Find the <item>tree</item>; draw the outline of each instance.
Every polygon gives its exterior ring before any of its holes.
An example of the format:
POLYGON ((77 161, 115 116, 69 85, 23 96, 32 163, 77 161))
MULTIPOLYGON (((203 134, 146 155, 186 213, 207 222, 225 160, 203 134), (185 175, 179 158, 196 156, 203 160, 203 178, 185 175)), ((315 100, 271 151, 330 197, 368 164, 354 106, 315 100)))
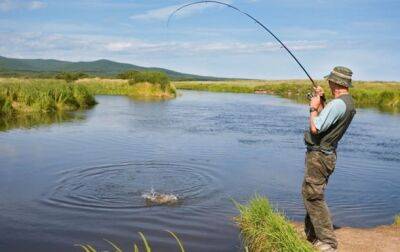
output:
POLYGON ((84 73, 80 72, 61 72, 57 74, 56 74, 55 78, 64 80, 68 83, 74 82, 75 81, 79 79, 86 78, 88 77, 88 75, 84 73))

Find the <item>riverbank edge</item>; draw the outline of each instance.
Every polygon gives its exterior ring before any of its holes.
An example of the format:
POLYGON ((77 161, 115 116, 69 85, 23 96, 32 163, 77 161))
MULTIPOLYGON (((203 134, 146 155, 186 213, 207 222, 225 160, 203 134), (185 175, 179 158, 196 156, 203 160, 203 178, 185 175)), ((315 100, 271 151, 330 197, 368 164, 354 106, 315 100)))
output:
MULTIPOLYGON (((183 90, 191 90, 215 92, 244 93, 249 93, 273 95, 293 100, 299 103, 308 103, 307 95, 311 90, 310 82, 305 80, 293 80, 259 81, 233 80, 235 81, 185 81, 173 82, 176 88, 183 90)), ((355 81, 350 91, 355 101, 357 107, 362 108, 369 108, 376 109, 382 112, 395 113, 400 113, 400 82, 373 82, 355 81)), ((315 82, 324 88, 327 98, 331 100, 332 96, 329 91, 329 87, 326 81, 320 80, 315 82)))
MULTIPOLYGON (((264 251, 280 251, 309 252, 315 250, 306 239, 304 232, 304 227, 303 223, 288 220, 283 213, 278 212, 270 203, 266 197, 256 195, 243 205, 235 202, 236 207, 239 211, 239 215, 233 220, 239 227, 244 248, 251 252, 255 251, 259 252, 264 251)), ((371 228, 364 228, 342 227, 335 229, 339 244, 339 251, 400 251, 400 215, 395 215, 393 225, 383 225, 371 228)))

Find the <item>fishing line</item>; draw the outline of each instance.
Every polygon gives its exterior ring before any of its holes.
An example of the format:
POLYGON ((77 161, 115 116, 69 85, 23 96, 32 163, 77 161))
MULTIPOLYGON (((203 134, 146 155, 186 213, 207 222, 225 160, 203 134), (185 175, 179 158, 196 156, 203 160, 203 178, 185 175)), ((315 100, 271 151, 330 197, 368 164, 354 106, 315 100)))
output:
POLYGON ((269 28, 268 29, 265 25, 249 14, 230 4, 225 3, 217 1, 197 1, 195 2, 189 3, 181 6, 171 13, 168 19, 167 23, 167 27, 169 27, 170 22, 174 15, 183 9, 194 5, 201 4, 213 3, 225 6, 230 8, 248 17, 254 21, 271 35, 279 42, 281 46, 285 49, 301 68, 307 76, 311 82, 314 88, 318 86, 316 84, 310 75, 304 67, 292 52, 269 28))

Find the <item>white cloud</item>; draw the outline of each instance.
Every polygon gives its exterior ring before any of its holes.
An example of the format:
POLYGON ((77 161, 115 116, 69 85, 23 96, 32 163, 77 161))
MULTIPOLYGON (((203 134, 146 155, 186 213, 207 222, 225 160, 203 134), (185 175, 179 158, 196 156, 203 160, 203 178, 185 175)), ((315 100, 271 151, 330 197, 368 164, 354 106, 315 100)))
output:
POLYGON ((170 7, 166 7, 157 9, 153 9, 145 12, 146 13, 133 15, 129 18, 136 20, 167 20, 170 14, 180 6, 168 6, 170 7))
POLYGON ((0 0, 0 11, 6 12, 7 11, 15 10, 20 9, 35 10, 44 8, 48 5, 47 4, 41 1, 31 1, 13 0, 0 0))
MULTIPOLYGON (((149 10, 145 12, 142 14, 136 14, 131 16, 130 18, 134 20, 155 21, 166 21, 171 14, 172 13, 177 9, 183 5, 174 5, 172 6, 168 6, 166 7, 149 10)), ((194 13, 203 11, 204 10, 210 8, 221 7, 215 4, 211 4, 207 3, 209 4, 201 4, 190 6, 181 10, 180 12, 176 13, 177 18, 178 17, 182 17, 189 16, 194 13)), ((231 3, 231 1, 224 1, 227 3, 231 3)))
MULTIPOLYGON (((273 42, 259 43, 233 42, 165 42, 149 42, 137 39, 124 40, 118 37, 90 35, 64 35, 55 33, 49 34, 38 32, 34 32, 16 33, 10 32, 0 34, 0 55, 10 52, 43 54, 50 54, 67 53, 71 55, 84 55, 90 53, 94 55, 102 55, 106 56, 115 54, 136 55, 152 55, 156 56, 165 55, 192 56, 210 54, 218 55, 231 54, 256 54, 283 50, 278 43, 273 42)), ((323 49, 329 47, 326 41, 286 41, 287 46, 295 51, 306 51, 323 49)))
POLYGON ((122 51, 127 49, 131 47, 132 45, 132 43, 128 42, 113 42, 106 44, 106 48, 111 51, 122 51))
POLYGON ((31 1, 33 2, 29 2, 27 6, 29 7, 27 8, 33 10, 45 8, 46 7, 46 3, 39 1, 31 1))
MULTIPOLYGON (((199 55, 208 53, 217 54, 222 54, 226 53, 231 54, 253 54, 267 52, 272 52, 282 50, 281 46, 275 42, 259 43, 227 42, 211 42, 207 43, 193 42, 179 42, 157 43, 151 43, 135 40, 137 41, 114 41, 104 43, 104 49, 114 52, 127 53, 133 52, 138 53, 169 53, 181 55, 199 55)), ((289 46, 288 47, 295 51, 303 51, 323 49, 329 47, 325 41, 289 41, 285 43, 289 46)))

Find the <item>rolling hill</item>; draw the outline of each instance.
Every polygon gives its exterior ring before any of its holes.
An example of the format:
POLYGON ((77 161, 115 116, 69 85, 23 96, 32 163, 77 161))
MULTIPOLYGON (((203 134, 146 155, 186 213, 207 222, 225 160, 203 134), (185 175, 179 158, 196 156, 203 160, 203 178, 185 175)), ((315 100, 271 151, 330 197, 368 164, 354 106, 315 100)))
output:
POLYGON ((144 67, 131 64, 116 62, 104 59, 88 62, 73 62, 50 59, 23 59, 9 58, 0 56, 0 76, 51 76, 60 72, 82 72, 92 76, 107 77, 113 77, 121 72, 129 70, 146 71, 159 71, 164 72, 169 75, 170 78, 176 80, 220 80, 224 78, 204 76, 182 73, 163 68, 151 67, 144 67))

